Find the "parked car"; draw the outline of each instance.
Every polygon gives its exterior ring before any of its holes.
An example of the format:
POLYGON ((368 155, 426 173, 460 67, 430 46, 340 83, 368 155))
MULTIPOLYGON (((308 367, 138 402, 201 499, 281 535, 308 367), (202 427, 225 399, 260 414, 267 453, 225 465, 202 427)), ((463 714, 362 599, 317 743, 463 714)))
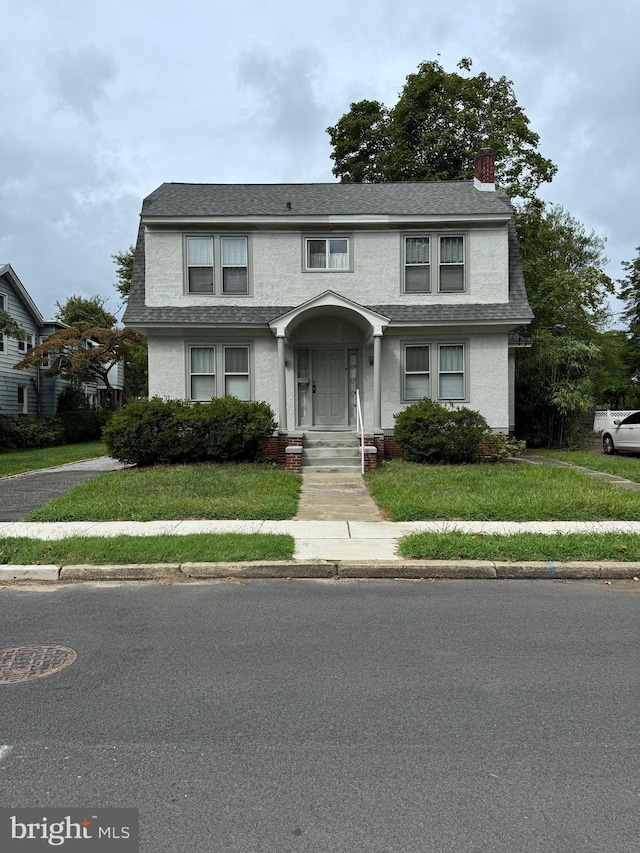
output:
POLYGON ((613 426, 607 426, 604 430, 602 436, 603 453, 610 455, 616 454, 619 451, 627 451, 640 453, 640 411, 627 416, 623 419, 613 421, 613 426))

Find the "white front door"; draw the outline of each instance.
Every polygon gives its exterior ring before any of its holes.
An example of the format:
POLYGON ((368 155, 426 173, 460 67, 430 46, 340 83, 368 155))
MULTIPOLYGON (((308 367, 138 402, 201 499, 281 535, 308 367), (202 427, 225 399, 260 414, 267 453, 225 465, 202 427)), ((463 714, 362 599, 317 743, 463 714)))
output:
POLYGON ((313 423, 317 426, 341 426, 347 424, 346 399, 346 354, 344 349, 313 350, 313 423))

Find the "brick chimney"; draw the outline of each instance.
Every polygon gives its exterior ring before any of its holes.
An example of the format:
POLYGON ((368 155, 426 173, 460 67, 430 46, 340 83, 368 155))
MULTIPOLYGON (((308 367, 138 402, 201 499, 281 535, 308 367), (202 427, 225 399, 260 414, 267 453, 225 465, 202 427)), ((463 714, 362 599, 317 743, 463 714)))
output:
POLYGON ((481 191, 495 191, 495 168, 494 153, 491 148, 481 148, 475 157, 474 164, 474 184, 475 188, 481 191))

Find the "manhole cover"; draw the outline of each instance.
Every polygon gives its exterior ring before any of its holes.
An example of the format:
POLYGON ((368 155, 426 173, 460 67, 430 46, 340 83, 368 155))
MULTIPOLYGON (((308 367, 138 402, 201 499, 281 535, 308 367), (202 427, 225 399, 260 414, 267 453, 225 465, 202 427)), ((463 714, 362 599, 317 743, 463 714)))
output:
POLYGON ((44 677, 51 675, 69 666, 75 661, 77 656, 75 651, 68 647, 60 645, 27 645, 11 648, 0 648, 0 684, 17 683, 44 677))

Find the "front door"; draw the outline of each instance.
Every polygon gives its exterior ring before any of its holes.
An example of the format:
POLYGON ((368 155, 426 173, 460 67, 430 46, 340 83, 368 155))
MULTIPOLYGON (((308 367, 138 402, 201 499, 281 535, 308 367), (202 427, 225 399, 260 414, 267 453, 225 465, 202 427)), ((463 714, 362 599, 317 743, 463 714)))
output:
POLYGON ((313 424, 320 426, 338 426, 346 424, 346 366, 344 349, 334 349, 330 350, 313 350, 313 424))

